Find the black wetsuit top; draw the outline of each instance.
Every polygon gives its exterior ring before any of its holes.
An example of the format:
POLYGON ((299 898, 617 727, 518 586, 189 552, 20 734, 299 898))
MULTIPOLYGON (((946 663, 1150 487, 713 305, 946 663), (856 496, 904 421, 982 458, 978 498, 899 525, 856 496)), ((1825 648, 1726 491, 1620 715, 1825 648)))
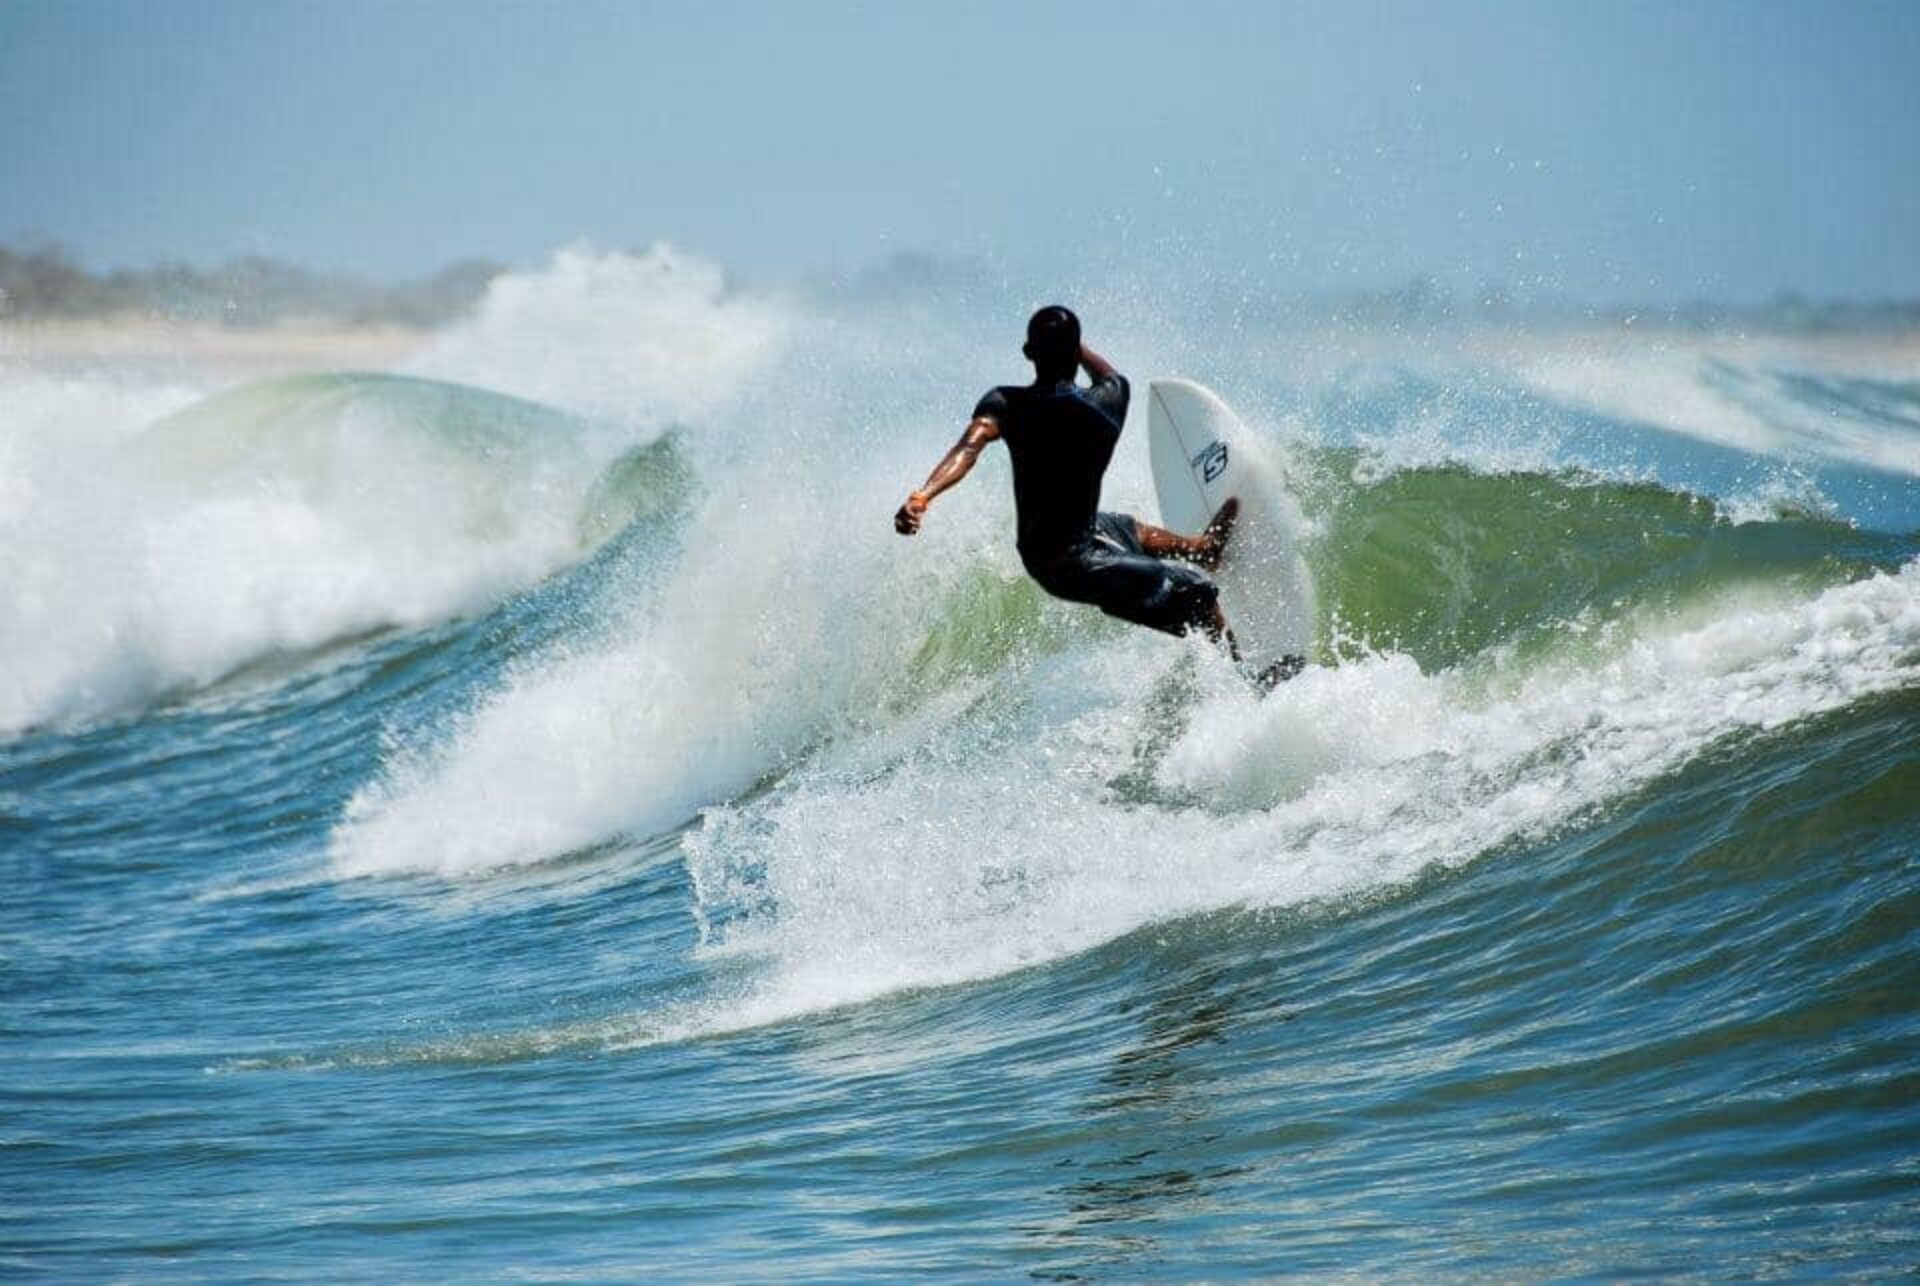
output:
POLYGON ((1128 382, 1116 372, 1084 390, 1067 381, 1045 386, 1002 386, 991 391, 977 403, 974 416, 994 419, 1012 456, 1020 554, 1029 573, 1050 595, 1098 606, 1110 615, 1176 634, 1211 625, 1218 588, 1195 567, 1173 564, 1144 552, 1135 519, 1127 515, 1100 513, 1098 507, 1102 480, 1120 436, 1129 401, 1128 382))
POLYGON ((1011 454, 1018 527, 1018 548, 1026 567, 1045 584, 1044 569, 1093 537, 1102 479, 1120 435, 1131 394, 1126 379, 1115 372, 1084 390, 1068 380, 1053 385, 999 386, 980 399, 973 416, 994 419, 1011 454))

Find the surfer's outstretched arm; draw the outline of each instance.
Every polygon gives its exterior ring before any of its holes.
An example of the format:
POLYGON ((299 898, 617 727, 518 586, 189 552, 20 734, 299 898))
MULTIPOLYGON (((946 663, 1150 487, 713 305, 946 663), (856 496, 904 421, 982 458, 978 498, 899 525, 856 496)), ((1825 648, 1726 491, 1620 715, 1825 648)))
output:
POLYGON ((977 415, 969 424, 959 441, 950 449, 924 482, 922 488, 912 493, 896 513, 894 520, 896 531, 903 535, 913 535, 919 530, 922 518, 932 498, 956 484, 967 475, 985 447, 1000 436, 999 425, 993 418, 977 415))

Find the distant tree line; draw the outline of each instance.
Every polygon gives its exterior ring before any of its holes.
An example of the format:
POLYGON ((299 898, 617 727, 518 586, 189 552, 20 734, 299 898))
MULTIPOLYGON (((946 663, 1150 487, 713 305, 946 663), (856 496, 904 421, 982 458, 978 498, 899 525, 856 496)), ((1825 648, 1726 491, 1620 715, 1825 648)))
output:
POLYGON ((317 273, 270 258, 248 255, 205 270, 179 263, 95 273, 78 265, 58 246, 37 246, 0 249, 0 320, 78 319, 126 315, 157 315, 175 319, 211 321, 244 329, 297 318, 351 325, 392 324, 433 327, 469 311, 503 266, 476 259, 458 261, 425 278, 395 283, 378 283, 351 276, 317 273))

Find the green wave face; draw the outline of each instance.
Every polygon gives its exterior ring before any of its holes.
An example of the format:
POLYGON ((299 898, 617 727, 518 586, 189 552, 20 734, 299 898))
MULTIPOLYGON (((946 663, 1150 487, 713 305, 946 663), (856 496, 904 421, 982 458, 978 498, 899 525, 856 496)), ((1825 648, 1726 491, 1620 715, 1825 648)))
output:
POLYGON ((531 492, 542 492, 572 512, 580 553, 590 552, 638 518, 679 511, 692 493, 694 478, 676 434, 623 450, 618 428, 548 406, 479 388, 416 377, 366 373, 321 373, 270 379, 224 391, 150 426, 123 449, 123 458, 150 478, 194 491, 261 477, 314 494, 353 492, 378 465, 382 451, 424 452, 446 488, 460 492, 468 529, 478 534, 503 532, 516 522, 531 492))
POLYGON ((670 433, 661 439, 626 451, 606 467, 589 494, 579 513, 579 533, 582 546, 596 549, 636 521, 659 519, 671 521, 683 515, 697 488, 697 478, 678 433, 670 433))
POLYGON ((228 467, 263 449, 331 431, 354 417, 379 417, 396 431, 423 434, 447 445, 478 454, 516 454, 557 442, 574 442, 592 430, 592 422, 537 403, 474 387, 406 376, 351 372, 302 374, 264 380, 223 391, 150 426, 129 448, 160 463, 206 471, 228 467))
MULTIPOLYGON (((1647 483, 1601 482, 1571 473, 1482 474, 1457 465, 1419 468, 1321 489, 1313 563, 1320 593, 1322 642, 1335 650, 1352 646, 1406 652, 1427 669, 1452 666, 1495 645, 1510 645, 1524 655, 1551 639, 1649 611, 1672 612, 1740 586, 1809 590, 1896 566, 1915 552, 1914 538, 1868 534, 1841 523, 1794 513, 1762 521, 1734 522, 1710 500, 1647 483)), ((1359 453, 1334 450, 1322 462, 1325 474, 1352 478, 1359 453)))
MULTIPOLYGON (((1739 590, 1801 595, 1899 565, 1920 551, 1920 538, 1867 532, 1802 512, 1737 522, 1710 499, 1650 483, 1606 482, 1578 473, 1480 473, 1460 464, 1413 468, 1367 479, 1357 450, 1335 449, 1320 453, 1302 496, 1317 532, 1309 550, 1319 597, 1318 639, 1324 660, 1362 650, 1405 653, 1428 672, 1456 667, 1491 652, 1520 659, 1596 641, 1612 626, 1652 616, 1690 615, 1739 590)), ((1024 655, 1054 652, 1109 626, 1098 614, 1070 608, 1055 611, 1030 580, 981 566, 957 577, 926 607, 927 633, 907 665, 913 691, 934 690, 953 680, 987 675, 1024 655)))

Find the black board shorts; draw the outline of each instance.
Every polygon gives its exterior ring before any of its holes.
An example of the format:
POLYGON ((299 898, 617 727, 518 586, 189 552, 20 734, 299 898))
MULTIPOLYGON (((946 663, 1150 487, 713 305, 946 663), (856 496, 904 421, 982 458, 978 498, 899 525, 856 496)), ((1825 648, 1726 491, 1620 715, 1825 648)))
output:
POLYGON ((1094 605, 1109 615, 1175 635, 1208 627, 1214 621, 1218 587, 1202 572, 1186 564, 1171 562, 1146 553, 1140 543, 1136 521, 1131 515, 1103 512, 1096 514, 1093 535, 1051 559, 1030 561, 1027 569, 1047 592, 1062 599, 1094 605))

